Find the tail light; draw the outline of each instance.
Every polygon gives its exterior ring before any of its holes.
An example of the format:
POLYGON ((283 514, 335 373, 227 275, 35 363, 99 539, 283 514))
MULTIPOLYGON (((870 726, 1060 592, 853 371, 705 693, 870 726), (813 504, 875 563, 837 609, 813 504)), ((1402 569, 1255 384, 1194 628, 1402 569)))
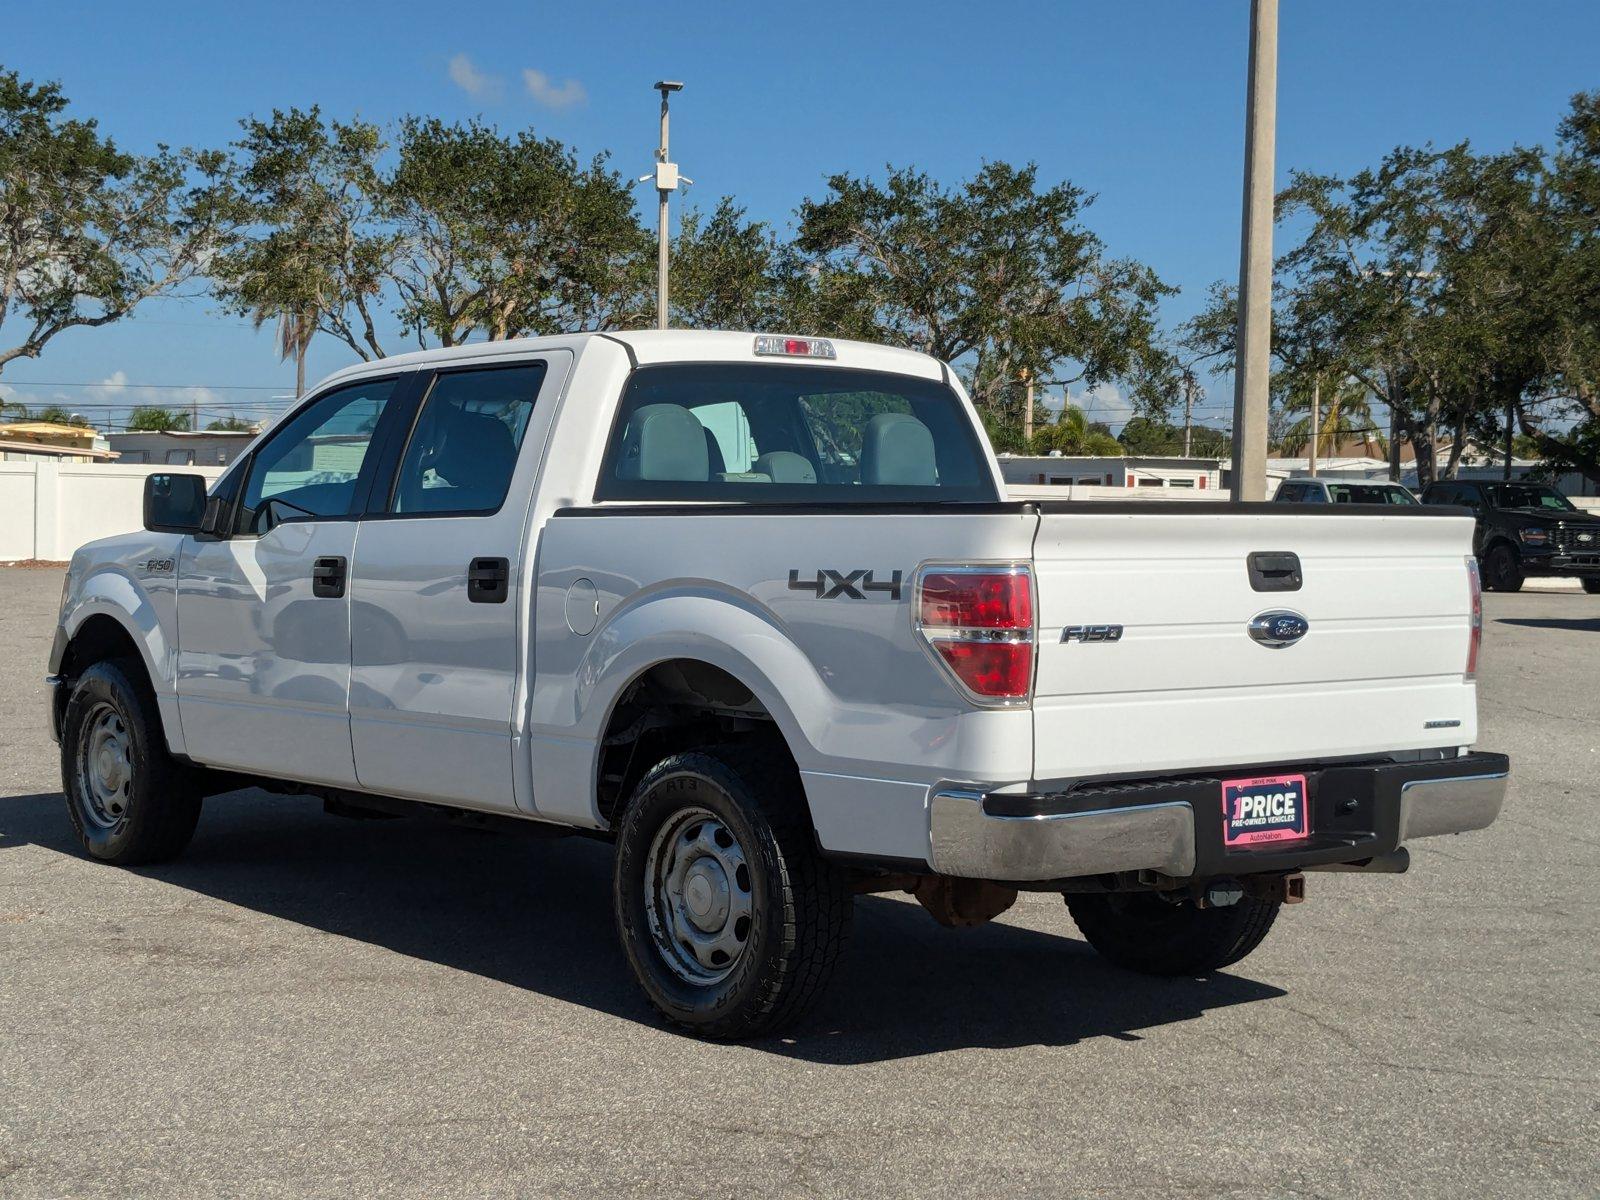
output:
POLYGON ((937 566, 925 568, 918 576, 914 610, 917 627, 941 664, 970 699, 984 705, 1024 705, 1031 699, 1035 640, 1032 576, 1027 566, 937 566))
POLYGON ((1482 592, 1479 568, 1476 558, 1468 555, 1466 562, 1468 574, 1470 605, 1470 639, 1464 675, 1467 680, 1475 680, 1478 660, 1481 645, 1483 628, 1482 592))

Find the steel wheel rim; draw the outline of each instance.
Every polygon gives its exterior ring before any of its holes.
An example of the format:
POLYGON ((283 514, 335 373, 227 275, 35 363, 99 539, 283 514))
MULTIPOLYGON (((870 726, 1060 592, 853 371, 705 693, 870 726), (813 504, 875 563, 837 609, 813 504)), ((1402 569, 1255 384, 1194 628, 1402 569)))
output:
POLYGON ((126 819, 131 800, 133 774, 131 737, 122 714, 110 703, 101 701, 91 710, 85 722, 78 758, 79 791, 83 798, 85 814, 93 823, 104 829, 113 829, 126 819))
POLYGON ((753 925, 753 900, 750 871, 742 845, 721 818, 701 806, 675 811, 656 833, 644 862, 644 880, 650 931, 659 956, 680 980, 703 987, 723 980, 735 969, 746 948, 753 925))

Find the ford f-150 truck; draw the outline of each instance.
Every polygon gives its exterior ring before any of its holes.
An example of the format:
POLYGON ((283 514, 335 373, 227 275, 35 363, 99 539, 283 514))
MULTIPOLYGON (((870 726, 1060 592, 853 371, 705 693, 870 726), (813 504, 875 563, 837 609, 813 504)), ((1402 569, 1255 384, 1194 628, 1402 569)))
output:
POLYGON ((337 372, 277 422, 208 491, 197 475, 153 474, 145 492, 144 531, 85 545, 70 562, 49 671, 68 812, 89 855, 119 864, 174 856, 190 841, 204 797, 250 785, 320 796, 334 813, 452 812, 470 820, 612 840, 619 940, 648 999, 670 1020, 708 1037, 749 1036, 794 1019, 820 992, 847 936, 855 894, 905 890, 948 926, 994 918, 1024 889, 1060 893, 1088 942, 1123 967, 1168 975, 1212 972, 1251 953, 1312 870, 1403 871, 1412 839, 1486 827, 1502 808, 1508 759, 1473 750, 1481 614, 1470 513, 1436 506, 1010 502, 970 400, 945 364, 909 351, 818 338, 703 332, 639 332, 489 343, 390 358, 337 372))

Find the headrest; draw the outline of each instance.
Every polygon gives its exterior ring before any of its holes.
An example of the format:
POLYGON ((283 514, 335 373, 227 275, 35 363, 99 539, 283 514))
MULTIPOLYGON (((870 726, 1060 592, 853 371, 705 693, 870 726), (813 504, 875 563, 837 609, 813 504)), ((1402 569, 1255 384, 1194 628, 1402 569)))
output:
POLYGON ((726 463, 720 445, 711 429, 704 427, 704 437, 707 449, 708 461, 708 475, 715 475, 726 471, 726 463))
POLYGON ((905 413, 882 413, 871 418, 865 431, 861 456, 861 483, 866 484, 911 486, 936 486, 938 482, 936 457, 933 438, 927 426, 915 417, 905 413))
POLYGON ((489 414, 456 410, 444 418, 438 449, 432 463, 435 472, 456 488, 472 488, 477 481, 488 480, 490 491, 498 491, 513 472, 517 455, 516 442, 511 430, 503 421, 489 414))
POLYGON ((754 471, 769 476, 773 482, 781 484, 813 484, 817 481, 815 469, 811 461, 799 454, 788 451, 773 451, 756 457, 753 466, 754 471))
POLYGON ((703 426, 688 409, 668 402, 641 406, 631 417, 616 468, 618 479, 638 480, 707 482, 709 476, 709 455, 703 426))

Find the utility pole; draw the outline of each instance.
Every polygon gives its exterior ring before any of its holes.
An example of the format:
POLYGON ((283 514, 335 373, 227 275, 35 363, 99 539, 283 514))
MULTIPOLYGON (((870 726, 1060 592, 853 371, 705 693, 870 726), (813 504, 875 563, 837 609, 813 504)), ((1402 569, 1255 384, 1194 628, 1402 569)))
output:
POLYGON ((1309 475, 1313 478, 1317 476, 1317 466, 1318 444, 1320 436, 1320 374, 1313 374, 1313 389, 1311 401, 1309 465, 1309 475))
POLYGON ((1026 392, 1024 424, 1025 453, 1031 454, 1034 429, 1034 397, 1035 382, 1032 372, 1027 368, 1022 369, 1022 378, 1026 386, 1026 392))
POLYGON ((1261 501, 1265 499, 1271 336, 1273 198, 1277 53, 1277 0, 1252 0, 1247 120, 1234 413, 1232 499, 1261 501))
POLYGON ((656 155, 657 164, 653 173, 658 196, 658 286, 657 291, 658 329, 668 329, 669 297, 669 199, 679 184, 678 166, 669 160, 669 95, 683 89, 682 81, 657 81, 653 87, 661 93, 659 144, 656 155))
POLYGON ((1186 372, 1184 378, 1184 423, 1183 458, 1191 457, 1192 421, 1192 409, 1196 383, 1192 374, 1186 372))
POLYGON ((1504 451, 1504 462, 1503 477, 1506 481, 1510 481, 1512 477, 1514 400, 1508 396, 1506 405, 1504 451))

